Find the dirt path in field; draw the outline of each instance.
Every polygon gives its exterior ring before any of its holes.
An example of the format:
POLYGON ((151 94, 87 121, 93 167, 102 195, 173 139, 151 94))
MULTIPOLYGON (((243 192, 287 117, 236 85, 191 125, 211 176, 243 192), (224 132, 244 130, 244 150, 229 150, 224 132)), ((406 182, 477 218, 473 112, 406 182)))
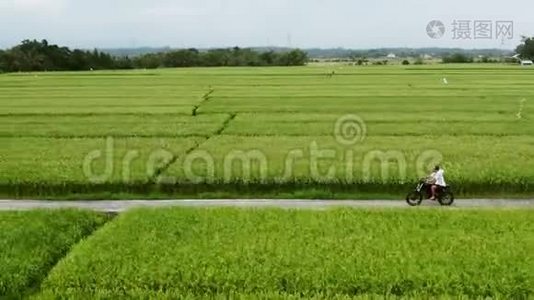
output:
MULTIPOLYGON (((409 208, 405 201, 395 200, 276 200, 272 199, 258 200, 245 200, 241 199, 229 200, 220 200, 123 200, 75 201, 19 200, 0 200, 0 211, 11 210, 50 209, 72 208, 89 209, 97 211, 110 212, 121 212, 129 209, 141 207, 152 207, 152 208, 177 206, 188 207, 246 207, 259 208, 270 207, 304 209, 323 209, 335 207, 376 208, 409 208)), ((468 200, 457 200, 452 208, 527 208, 534 209, 534 199, 524 200, 498 199, 472 199, 468 200)), ((430 201, 424 201, 422 207, 441 207, 437 203, 430 201)))

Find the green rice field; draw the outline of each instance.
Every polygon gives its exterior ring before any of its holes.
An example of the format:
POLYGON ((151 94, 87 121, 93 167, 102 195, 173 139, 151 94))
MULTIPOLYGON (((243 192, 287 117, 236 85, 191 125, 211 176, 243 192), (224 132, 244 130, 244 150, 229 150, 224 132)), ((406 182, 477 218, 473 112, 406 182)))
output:
POLYGON ((531 210, 497 209, 472 210, 468 209, 355 209, 337 208, 322 210, 210 208, 148 208, 128 211, 114 217, 93 212, 76 210, 0 212, 0 299, 284 299, 373 299, 377 298, 456 299, 486 298, 491 299, 531 299, 534 295, 534 224, 531 210))
POLYGON ((1 74, 0 82, 0 198, 73 198, 126 197, 130 196, 186 198, 235 197, 257 197, 402 198, 416 180, 437 163, 444 166, 446 178, 460 197, 526 197, 534 195, 534 88, 534 71, 516 66, 474 65, 468 66, 370 66, 366 67, 326 66, 246 68, 204 68, 90 72, 1 74))
POLYGON ((364 210, 339 209, 320 211, 261 209, 141 209, 122 214, 76 245, 50 272, 43 282, 36 299, 177 299, 342 299, 363 298, 470 299, 474 298, 501 299, 528 299, 534 295, 534 224, 531 211, 509 210, 364 210))
POLYGON ((107 221, 107 216, 85 211, 61 210, 56 211, 6 212, 0 212, 0 299, 22 299, 24 295, 28 295, 39 290, 40 283, 46 276, 48 272, 66 253, 70 251, 71 247, 107 221))

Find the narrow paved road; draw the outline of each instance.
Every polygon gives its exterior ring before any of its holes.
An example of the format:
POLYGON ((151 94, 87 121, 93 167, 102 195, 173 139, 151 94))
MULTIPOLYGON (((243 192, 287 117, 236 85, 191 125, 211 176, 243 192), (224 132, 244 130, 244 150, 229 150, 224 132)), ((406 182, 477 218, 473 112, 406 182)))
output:
MULTIPOLYGON (((225 200, 116 200, 112 201, 108 200, 90 201, 56 201, 34 200, 0 200, 0 211, 13 210, 48 209, 75 208, 107 212, 121 212, 129 209, 141 207, 170 207, 175 206, 198 207, 252 207, 256 208, 269 207, 287 208, 308 209, 322 209, 334 207, 381 208, 406 208, 410 207, 404 201, 396 200, 277 200, 271 199, 255 200, 231 199, 225 200)), ((534 209, 534 199, 526 200, 498 199, 471 199, 469 200, 457 200, 452 207, 459 208, 527 208, 534 209)), ((424 201, 422 206, 427 207, 439 207, 439 204, 431 201, 424 201)))

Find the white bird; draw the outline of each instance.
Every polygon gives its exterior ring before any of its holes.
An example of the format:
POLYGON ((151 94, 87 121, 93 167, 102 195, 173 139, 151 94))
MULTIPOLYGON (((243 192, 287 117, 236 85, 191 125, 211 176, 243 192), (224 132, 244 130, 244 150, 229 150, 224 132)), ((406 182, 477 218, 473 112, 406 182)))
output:
POLYGON ((448 84, 448 80, 445 78, 443 78, 443 82, 446 86, 448 84))

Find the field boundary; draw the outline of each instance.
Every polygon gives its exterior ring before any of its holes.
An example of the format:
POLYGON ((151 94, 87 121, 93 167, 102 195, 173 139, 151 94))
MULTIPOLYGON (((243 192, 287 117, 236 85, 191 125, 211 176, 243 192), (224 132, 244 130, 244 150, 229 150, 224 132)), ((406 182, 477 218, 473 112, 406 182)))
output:
MULTIPOLYGON (((94 234, 108 223, 111 222, 114 216, 113 212, 104 210, 99 211, 97 210, 93 210, 96 211, 105 213, 109 214, 107 220, 100 225, 95 227, 91 231, 87 232, 82 236, 59 256, 55 258, 55 261, 42 273, 45 274, 41 280, 32 283, 32 285, 28 287, 24 292, 24 298, 30 298, 37 295, 41 292, 41 287, 43 283, 46 279, 50 273, 58 264, 61 261, 70 254, 72 250, 80 243, 94 234)), ((2 211, 1 207, 0 211, 2 211)))
POLYGON ((221 135, 228 127, 230 123, 234 120, 237 115, 237 113, 231 113, 228 118, 224 121, 221 127, 217 130, 215 134, 209 137, 210 138, 221 135))
MULTIPOLYGON (((235 118, 237 114, 232 113, 223 123, 219 129, 213 134, 209 136, 206 136, 204 141, 197 143, 181 155, 186 156, 196 150, 210 139, 213 137, 218 136, 226 129, 231 121, 235 118)), ((173 155, 172 159, 167 163, 163 166, 161 168, 157 169, 153 176, 148 181, 152 183, 157 183, 159 177, 173 165, 180 157, 180 155, 173 155)), ((213 90, 209 90, 210 92, 203 96, 208 99, 213 90)))
MULTIPOLYGON (((0 283, 4 284, 0 288, 0 299, 28 299, 39 293, 42 285, 52 270, 71 252, 74 247, 111 221, 112 221, 116 214, 104 211, 86 212, 60 208, 57 212, 45 211, 30 213, 36 218, 26 218, 23 222, 36 222, 40 225, 36 227, 29 226, 28 231, 23 230, 17 234, 18 241, 10 240, 16 242, 12 245, 15 249, 20 248, 21 237, 33 232, 32 236, 36 234, 47 232, 51 235, 45 238, 39 237, 29 242, 25 247, 35 248, 31 252, 36 255, 35 260, 29 261, 27 265, 22 264, 20 274, 14 273, 21 276, 17 279, 8 277, 0 278, 0 283), (54 238, 54 230, 64 229, 63 236, 54 238), (65 218, 60 217, 65 213, 65 218)), ((19 253, 24 256, 32 256, 32 253, 26 253, 23 249, 22 253, 8 250, 7 257, 2 257, 3 260, 11 258, 19 253)), ((24 214, 14 219, 15 224, 19 223, 24 214)), ((6 272, 11 269, 8 261, 6 272)), ((9 214, 9 210, 0 210, 5 212, 9 214)), ((9 216, 7 225, 9 230, 9 216)))
POLYGON ((198 111, 202 105, 203 104, 207 102, 212 98, 211 96, 215 91, 210 85, 208 92, 202 95, 201 100, 199 103, 193 106, 193 109, 191 114, 192 116, 196 116, 198 111))
MULTIPOLYGON (((177 155, 173 154, 173 156, 170 161, 165 164, 161 167, 156 170, 153 175, 149 180, 149 182, 156 183, 159 176, 163 173, 173 164, 179 159, 180 155, 177 155)), ((183 155, 186 156, 195 150, 208 139, 210 138, 206 136, 206 140, 202 142, 195 142, 195 145, 184 152, 183 155)))

